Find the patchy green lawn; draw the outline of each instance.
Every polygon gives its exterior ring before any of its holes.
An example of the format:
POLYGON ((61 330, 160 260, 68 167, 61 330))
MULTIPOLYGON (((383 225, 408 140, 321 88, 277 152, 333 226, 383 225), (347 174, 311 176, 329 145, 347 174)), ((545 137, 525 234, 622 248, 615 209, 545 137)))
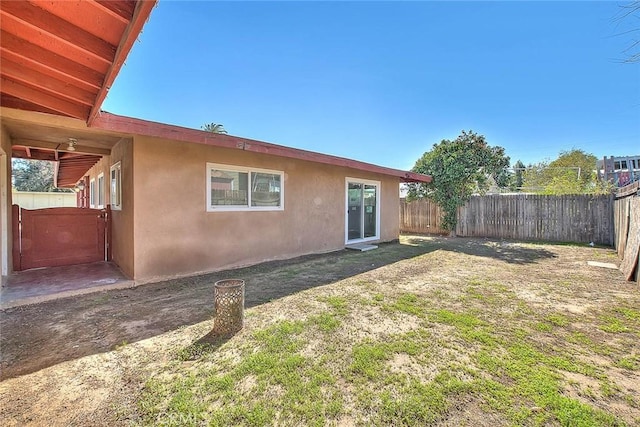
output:
MULTIPOLYGON (((101 356, 103 369, 117 371, 118 378, 110 388, 120 388, 109 402, 110 424, 197 426, 326 425, 535 425, 592 426, 640 425, 640 291, 635 284, 624 282, 619 271, 588 266, 586 260, 618 262, 613 250, 569 245, 542 245, 471 239, 455 239, 404 236, 401 244, 388 244, 373 252, 344 254, 340 262, 370 260, 370 271, 294 294, 246 310, 245 329, 228 340, 210 336, 210 320, 115 349, 112 355, 91 355, 82 359, 101 356), (403 250, 411 255, 396 262, 388 262, 403 250)), ((312 273, 320 258, 286 266, 280 280, 293 281, 312 273)), ((39 372, 26 377, 37 381, 39 372)))

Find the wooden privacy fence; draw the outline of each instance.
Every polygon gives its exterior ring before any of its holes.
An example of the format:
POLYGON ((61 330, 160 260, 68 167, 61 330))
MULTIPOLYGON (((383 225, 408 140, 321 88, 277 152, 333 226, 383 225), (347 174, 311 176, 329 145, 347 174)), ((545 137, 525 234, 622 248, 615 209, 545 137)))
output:
MULTIPOLYGON (((636 182, 619 189, 616 194, 616 198, 614 208, 615 247, 620 258, 624 258, 624 254, 630 230, 630 225, 632 213, 640 214, 640 212, 634 212, 634 210, 640 210, 640 206, 636 207, 631 205, 640 203, 640 196, 638 196, 640 189, 640 182, 636 182)), ((636 233, 640 233, 639 229, 636 233)))
POLYGON ((639 280, 638 266, 640 251, 640 183, 636 182, 629 185, 618 190, 614 206, 615 247, 619 256, 622 260, 620 267, 627 280, 639 280))
POLYGON ((446 234, 450 233, 442 228, 442 210, 439 205, 428 200, 416 200, 408 203, 403 197, 400 202, 400 231, 410 233, 439 234, 446 234))
POLYGON ((613 245, 613 198, 609 196, 571 195, 556 196, 534 195, 492 195, 473 197, 458 213, 457 234, 464 236, 491 237, 524 240, 595 243, 609 245, 613 245))
MULTIPOLYGON (((614 242, 613 209, 613 197, 584 195, 551 196, 520 194, 518 195, 497 195, 473 196, 467 204, 458 210, 458 222, 455 234, 465 237, 486 237, 528 240, 595 243, 613 246, 614 242)), ((400 231, 405 232, 434 233, 447 233, 440 227, 441 210, 437 205, 427 200, 412 201, 408 203, 402 198, 400 209, 400 231)))

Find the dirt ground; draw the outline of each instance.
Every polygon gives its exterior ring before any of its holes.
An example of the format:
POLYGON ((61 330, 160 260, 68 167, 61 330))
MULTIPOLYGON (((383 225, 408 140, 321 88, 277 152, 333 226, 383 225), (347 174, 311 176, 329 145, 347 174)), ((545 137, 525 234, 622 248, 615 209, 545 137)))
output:
MULTIPOLYGON (((246 283, 246 323, 272 317, 286 318, 300 315, 288 298, 304 298, 304 291, 365 275, 372 277, 400 277, 399 287, 410 288, 416 260, 421 260, 420 271, 428 271, 429 280, 448 292, 455 293, 456 278, 487 275, 503 283, 527 282, 516 290, 517 294, 544 309, 563 310, 576 315, 607 301, 618 300, 640 303, 640 292, 636 284, 623 281, 620 271, 588 266, 586 260, 619 263, 611 249, 556 245, 523 245, 483 239, 404 236, 400 243, 384 244, 377 250, 365 253, 346 251, 267 263, 247 268, 141 286, 136 288, 96 293, 5 310, 0 313, 0 417, 5 425, 127 425, 138 422, 136 402, 145 382, 163 366, 174 361, 176 349, 186 347, 208 333, 212 326, 214 282, 225 278, 243 278, 246 283), (547 275, 566 277, 567 287, 559 290, 549 289, 547 275), (426 265, 424 254, 431 254, 426 265)), ((631 377, 620 381, 630 390, 640 392, 637 371, 631 377)), ((633 410, 620 416, 631 421, 640 419, 640 411, 633 410)), ((638 346, 629 352, 640 353, 638 346)))
POLYGON ((376 263, 356 252, 344 251, 301 257, 289 260, 269 262, 246 268, 146 285, 135 288, 96 293, 4 310, 0 322, 2 351, 0 362, 0 380, 31 373, 67 361, 94 354, 108 352, 122 345, 139 341, 213 318, 213 286, 216 281, 231 278, 245 279, 245 307, 249 308, 311 288, 328 284, 380 267, 384 263, 392 263, 424 253, 427 249, 422 247, 398 246, 398 250, 387 254, 376 263))

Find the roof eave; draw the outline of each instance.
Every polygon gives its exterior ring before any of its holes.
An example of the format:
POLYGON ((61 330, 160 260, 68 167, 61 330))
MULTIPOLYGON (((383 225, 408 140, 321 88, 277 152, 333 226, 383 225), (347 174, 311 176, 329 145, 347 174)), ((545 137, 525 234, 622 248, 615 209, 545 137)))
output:
POLYGON ((98 93, 87 119, 87 124, 90 126, 100 112, 100 108, 128 55, 149 17, 153 8, 157 5, 157 0, 141 0, 136 3, 136 8, 133 16, 124 34, 116 51, 115 57, 105 77, 103 84, 98 93))
POLYGON ((118 115, 102 111, 92 122, 90 127, 102 130, 132 135, 141 135, 233 149, 237 149, 259 153, 344 167, 396 177, 405 182, 427 183, 431 181, 431 176, 385 167, 350 159, 258 141, 230 135, 209 133, 205 131, 187 128, 118 115))
POLYGON ((401 177, 401 180, 406 183, 429 183, 432 181, 432 177, 429 175, 425 175, 413 172, 406 172, 406 175, 403 177, 401 177))

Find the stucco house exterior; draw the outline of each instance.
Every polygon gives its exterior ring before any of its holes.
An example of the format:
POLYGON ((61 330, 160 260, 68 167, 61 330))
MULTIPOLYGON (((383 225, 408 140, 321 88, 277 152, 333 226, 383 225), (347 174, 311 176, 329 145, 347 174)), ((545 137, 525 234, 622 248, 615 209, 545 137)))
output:
MULTIPOLYGON (((350 243, 391 241, 399 237, 399 182, 428 182, 430 177, 414 173, 248 139, 126 117, 100 111, 99 106, 120 65, 156 2, 125 1, 132 9, 130 20, 122 30, 112 66, 105 69, 102 85, 88 108, 82 109, 64 94, 58 94, 64 103, 54 100, 51 85, 22 81, 2 64, 2 79, 26 86, 30 90, 6 92, 2 85, 0 153, 0 190, 2 201, 0 212, 0 258, 3 277, 11 273, 16 236, 12 235, 11 156, 56 161, 56 181, 58 186, 82 188, 78 195, 78 205, 84 209, 109 209, 108 256, 129 277, 139 282, 189 275, 307 254, 340 250, 350 243)), ((43 72, 29 62, 23 62, 24 73, 43 72)), ((33 54, 36 60, 47 61, 47 54, 40 49, 33 54)), ((52 14, 67 16, 57 10, 48 10, 52 14)), ((63 50, 55 54, 71 56, 63 50)))
POLYGON ((89 208, 100 209, 111 205, 111 258, 127 276, 140 281, 179 276, 307 254, 339 250, 352 243, 392 241, 399 236, 399 182, 404 181, 427 181, 426 176, 341 158, 235 137, 140 120, 102 112, 91 127, 76 119, 3 108, 2 145, 9 151, 14 140, 22 140, 22 134, 54 129, 58 135, 71 135, 81 143, 110 152, 104 155, 80 177, 84 190, 78 193, 79 202, 89 208))

